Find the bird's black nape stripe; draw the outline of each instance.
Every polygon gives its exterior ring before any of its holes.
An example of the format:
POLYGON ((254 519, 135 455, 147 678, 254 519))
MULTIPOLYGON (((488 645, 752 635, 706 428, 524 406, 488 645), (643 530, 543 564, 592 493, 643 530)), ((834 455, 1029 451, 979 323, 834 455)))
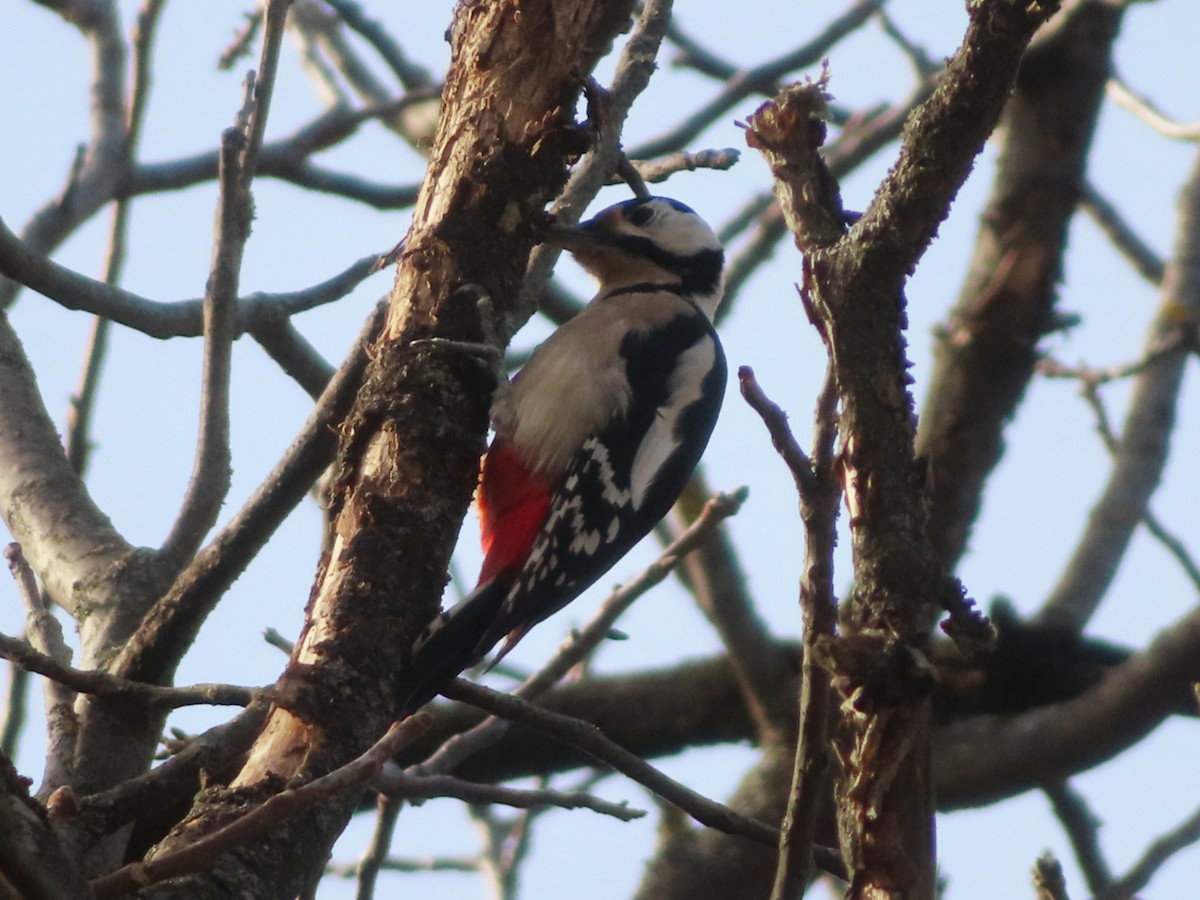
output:
POLYGON ((673 283, 643 282, 618 288, 601 295, 601 299, 606 299, 634 294, 644 294, 658 292, 670 293, 692 302, 691 294, 682 285, 673 283))
POLYGON ((661 268, 678 276, 684 289, 689 292, 699 294, 712 294, 718 286, 724 263, 724 251, 718 248, 700 250, 694 254, 683 256, 668 252, 649 238, 637 235, 615 235, 609 240, 612 245, 637 258, 649 260, 661 268))

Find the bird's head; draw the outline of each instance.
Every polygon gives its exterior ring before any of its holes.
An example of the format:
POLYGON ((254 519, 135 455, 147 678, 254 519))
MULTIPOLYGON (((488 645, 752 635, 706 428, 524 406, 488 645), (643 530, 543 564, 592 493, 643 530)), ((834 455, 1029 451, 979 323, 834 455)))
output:
POLYGON ((668 285, 681 287, 686 294, 711 320, 722 297, 724 254, 721 244, 709 225, 689 207, 675 199, 652 197, 630 200, 611 206, 579 226, 552 225, 545 240, 571 252, 580 264, 600 281, 602 294, 636 285, 668 285))

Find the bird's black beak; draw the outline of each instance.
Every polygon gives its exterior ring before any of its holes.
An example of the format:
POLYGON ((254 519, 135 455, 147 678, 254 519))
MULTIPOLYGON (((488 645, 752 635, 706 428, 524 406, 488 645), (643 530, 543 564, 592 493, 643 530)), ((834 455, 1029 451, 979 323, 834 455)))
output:
POLYGON ((546 231, 544 237, 545 242, 569 251, 588 248, 604 243, 602 236, 594 227, 588 227, 591 223, 575 226, 568 226, 554 223, 546 231))

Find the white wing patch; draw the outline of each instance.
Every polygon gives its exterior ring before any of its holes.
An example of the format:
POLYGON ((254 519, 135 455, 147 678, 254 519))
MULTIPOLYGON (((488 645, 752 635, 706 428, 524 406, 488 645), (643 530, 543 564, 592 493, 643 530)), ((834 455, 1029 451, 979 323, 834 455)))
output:
POLYGON ((635 509, 640 508, 655 476, 669 457, 682 443, 678 429, 679 421, 686 409, 701 398, 703 381, 716 363, 716 347, 711 338, 706 335, 681 354, 670 377, 666 402, 658 408, 655 419, 641 442, 635 455, 631 476, 632 503, 635 509))
POLYGON ((596 437, 584 442, 575 463, 578 468, 568 476, 557 493, 519 577, 510 589, 507 600, 511 603, 550 578, 555 585, 562 585, 567 578, 560 552, 570 568, 573 561, 581 557, 594 557, 620 535, 620 515, 614 514, 606 525, 594 520, 594 513, 599 510, 614 513, 631 504, 631 492, 618 482, 607 447, 596 437), (603 504, 589 502, 598 494, 603 504))

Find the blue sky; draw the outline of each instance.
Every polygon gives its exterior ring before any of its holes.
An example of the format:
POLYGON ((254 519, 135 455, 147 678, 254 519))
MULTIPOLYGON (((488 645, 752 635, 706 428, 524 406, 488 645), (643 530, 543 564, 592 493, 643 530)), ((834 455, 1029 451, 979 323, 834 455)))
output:
MULTIPOLYGON (((1108 472, 1087 408, 1069 383, 1038 381, 1018 416, 959 575, 981 603, 1003 592, 1025 613, 1035 610, 1051 587, 1108 472)), ((89 482, 95 498, 132 542, 156 546, 170 524, 191 468, 197 416, 200 345, 196 340, 164 343, 117 327, 96 415, 96 448, 89 482)), ((1 170, 0 215, 14 230, 61 188, 77 145, 87 135, 87 56, 80 36, 45 9, 24 0, 0 0, 0 63, 8 138, 0 141, 1 170)), ((750 484, 751 500, 731 526, 764 619, 782 636, 798 632, 799 521, 789 477, 733 385, 706 461, 709 480, 718 489, 750 484)), ((302 506, 217 611, 180 672, 181 681, 271 682, 284 661, 259 635, 269 625, 290 636, 298 632, 319 545, 318 513, 302 506)), ((157 161, 210 148, 238 105, 242 72, 216 73, 213 64, 241 19, 245 1, 167 4, 141 157, 157 161)), ((243 290, 289 291, 326 278, 363 255, 392 247, 407 227, 407 215, 362 209, 266 180, 256 184, 257 218, 243 273, 243 290)), ((823 352, 795 297, 799 257, 783 246, 746 288, 722 335, 731 366, 753 365, 765 390, 789 411, 802 443, 823 369, 823 352)), ((654 806, 635 785, 614 777, 599 792, 653 810, 641 823, 621 824, 583 812, 555 812, 541 820, 521 896, 541 900, 589 885, 595 898, 630 894, 653 847, 654 806)), ((1191 813, 1198 799, 1179 788, 1178 773, 1193 767, 1198 734, 1193 723, 1169 723, 1135 751, 1076 780, 1106 823, 1102 841, 1116 872, 1123 871, 1155 834, 1191 813)), ((950 898, 1003 898, 1028 895, 1028 868, 1047 847, 1068 863, 1070 851, 1042 796, 1030 794, 989 809, 943 816, 939 823, 941 866, 950 879, 950 898)), ((1074 224, 1061 308, 1082 314, 1082 325, 1046 345, 1065 362, 1116 363, 1135 358, 1157 301, 1081 216, 1074 224)), ((1196 147, 1165 141, 1111 102, 1104 110, 1090 176, 1162 255, 1171 250, 1175 196, 1196 147)), ((215 186, 139 200, 134 209, 125 287, 160 301, 200 296, 207 274, 215 186)), ((1127 15, 1118 62, 1123 77, 1179 119, 1200 119, 1200 65, 1194 51, 1200 8, 1182 0, 1137 4, 1127 15)), ((246 339, 234 352, 234 487, 225 512, 235 511, 294 435, 308 409, 307 397, 246 339)), ((932 328, 945 314, 965 271, 995 152, 990 145, 908 288, 915 389, 919 400, 928 378, 932 328)), ((1090 633, 1138 646, 1196 602, 1194 593, 1159 548, 1141 535, 1090 633)), ((725 5, 680 2, 678 21, 730 59, 749 64, 793 46, 829 15, 825 4, 752 0, 732 16, 725 5)), ((616 672, 719 651, 718 641, 681 591, 667 585, 644 599, 620 625, 632 639, 603 649, 596 668, 616 672)), ((63 423, 90 325, 87 319, 26 291, 12 313, 53 416, 63 423)), ((906 63, 873 27, 830 54, 831 90, 841 103, 862 106, 888 99, 911 77, 906 63)), ((731 173, 684 173, 664 187, 717 225, 770 180, 762 162, 749 150, 731 173)), ((375 180, 407 184, 420 178, 423 161, 376 125, 368 125, 352 143, 327 155, 325 162, 375 180)), ((1175 440, 1175 456, 1153 507, 1169 527, 1200 548, 1194 513, 1200 490, 1185 470, 1200 446, 1200 426, 1185 417, 1175 440)), ((476 842, 457 803, 436 800, 403 815, 397 841, 410 853, 473 852, 476 842)), ((448 3, 373 4, 412 55, 437 72, 445 68, 448 3)), ((633 113, 625 144, 656 135, 683 108, 714 91, 703 79, 666 66, 633 113)), ((385 272, 336 305, 305 314, 298 326, 332 360, 340 359, 370 306, 391 286, 385 272)), ((960 1, 901 0, 888 6, 897 22, 936 58, 951 54, 966 20, 960 1)), ((661 762, 668 773, 717 798, 725 797, 755 756, 749 747, 726 747, 661 762)), ((604 585, 627 578, 654 555, 644 546, 576 606, 538 628, 513 654, 514 662, 534 667, 603 595, 604 585)), ((322 108, 287 43, 267 137, 287 134, 322 108)), ((54 258, 95 277, 102 263, 109 215, 101 214, 69 240, 54 258)), ((1200 851, 1191 850, 1163 870, 1146 897, 1186 897, 1200 875, 1200 851)), ((485 897, 473 876, 405 877, 406 897, 485 897)), ((896 153, 889 147, 842 185, 847 207, 862 208, 896 153)), ((705 132, 692 147, 745 147, 735 121, 754 111, 749 101, 705 132)), ((19 631, 20 608, 10 583, 0 578, 0 630, 19 631)), ((40 774, 40 736, 31 725, 19 760, 26 774, 40 774)), ((371 823, 363 819, 348 831, 335 856, 352 859, 371 823)), ((458 566, 470 581, 478 564, 468 521, 458 566)), ((190 730, 221 719, 221 714, 191 712, 176 721, 190 730)), ((1118 384, 1104 392, 1117 423, 1128 391, 1118 384)), ((1193 365, 1180 409, 1198 408, 1193 365)), ((587 278, 563 265, 568 282, 586 296, 587 278)), ((535 322, 515 343, 526 347, 546 331, 535 322)), ((350 885, 326 884, 322 897, 353 896, 350 885)), ((850 566, 839 556, 839 583, 848 583, 850 566)), ((1082 880, 1068 865, 1071 887, 1082 896, 1082 880)), ((613 188, 595 206, 624 196, 613 188)))

